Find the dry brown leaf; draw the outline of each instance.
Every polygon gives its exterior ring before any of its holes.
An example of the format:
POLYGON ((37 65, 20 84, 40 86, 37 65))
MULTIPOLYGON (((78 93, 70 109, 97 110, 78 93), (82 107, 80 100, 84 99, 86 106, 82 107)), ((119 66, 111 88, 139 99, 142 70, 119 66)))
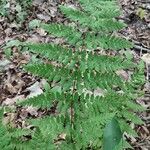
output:
POLYGON ((42 4, 44 1, 45 0, 33 0, 33 5, 37 6, 38 5, 42 4))
POLYGON ((39 95, 43 93, 43 91, 40 86, 40 83, 38 82, 36 82, 31 86, 26 89, 30 91, 30 94, 26 97, 29 98, 39 95))
POLYGON ((36 32, 39 33, 40 36, 44 36, 47 35, 47 34, 44 29, 40 28, 36 29, 36 32))
POLYGON ((11 63, 9 60, 5 59, 1 60, 0 61, 0 71, 5 70, 8 68, 11 63))
POLYGON ((129 81, 129 76, 127 72, 123 70, 120 70, 116 71, 116 74, 122 78, 127 81, 128 79, 129 81))
POLYGON ((65 140, 66 139, 66 135, 68 134, 65 133, 63 133, 58 136, 59 140, 65 140))
POLYGON ((42 14, 37 14, 37 17, 41 20, 45 20, 46 22, 51 20, 50 16, 42 14))
POLYGON ((3 106, 6 105, 8 106, 12 105, 18 101, 20 101, 24 99, 26 97, 23 95, 19 95, 13 98, 6 98, 5 102, 4 100, 2 104, 3 106))
POLYGON ((38 112, 37 111, 38 109, 36 107, 28 106, 26 110, 31 116, 38 116, 38 112))
POLYGON ((15 123, 16 114, 14 113, 9 113, 5 114, 5 116, 2 121, 4 125, 8 125, 8 124, 12 126, 10 127, 15 127, 16 126, 15 123))
POLYGON ((148 65, 150 65, 150 54, 145 54, 142 56, 142 60, 148 65))
POLYGON ((38 43, 40 42, 41 38, 40 36, 36 35, 31 35, 27 40, 27 42, 38 43))
POLYGON ((9 91, 12 95, 13 94, 17 93, 18 89, 13 86, 12 85, 12 84, 8 82, 8 83, 5 84, 5 90, 6 88, 8 92, 9 91))

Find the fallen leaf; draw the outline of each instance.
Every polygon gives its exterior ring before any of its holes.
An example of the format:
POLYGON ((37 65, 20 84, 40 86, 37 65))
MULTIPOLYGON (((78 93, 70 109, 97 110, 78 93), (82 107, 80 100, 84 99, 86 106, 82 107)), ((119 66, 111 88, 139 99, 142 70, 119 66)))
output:
POLYGON ((46 22, 51 20, 50 16, 41 14, 37 14, 38 19, 43 20, 47 21, 46 22))
POLYGON ((117 69, 116 74, 122 78, 127 81, 128 79, 129 81, 129 76, 127 72, 123 70, 118 70, 117 69))
POLYGON ((65 140, 66 138, 66 133, 63 133, 58 136, 59 140, 65 140))
POLYGON ((38 5, 42 4, 44 1, 45 0, 33 0, 33 5, 37 6, 38 5))
POLYGON ((28 37, 27 42, 38 43, 40 42, 41 38, 39 35, 30 35, 32 36, 28 37))
POLYGON ((40 36, 44 36, 47 35, 47 34, 44 29, 40 28, 39 28, 35 31, 37 31, 37 34, 38 32, 40 36))
POLYGON ((11 62, 9 60, 5 59, 4 60, 0 60, 0 71, 2 71, 6 69, 9 65, 11 62))
POLYGON ((30 91, 30 94, 26 97, 29 98, 39 95, 43 93, 43 91, 40 86, 40 83, 38 82, 36 82, 31 86, 26 89, 30 91))
POLYGON ((5 90, 6 88, 8 92, 9 91, 12 95, 13 94, 17 93, 18 89, 14 87, 11 83, 7 82, 5 85, 5 90))
POLYGON ((16 127, 15 122, 16 114, 14 113, 9 113, 5 114, 5 116, 2 121, 3 124, 6 125, 10 125, 12 127, 16 127))
POLYGON ((38 116, 38 112, 37 111, 38 109, 36 107, 28 106, 26 110, 31 116, 38 116))
POLYGON ((2 106, 6 106, 5 105, 9 106, 14 104, 18 101, 20 101, 24 99, 26 97, 23 95, 19 95, 13 98, 7 98, 4 102, 3 100, 2 106))
POLYGON ((142 60, 148 65, 150 65, 150 54, 145 54, 142 56, 142 60))

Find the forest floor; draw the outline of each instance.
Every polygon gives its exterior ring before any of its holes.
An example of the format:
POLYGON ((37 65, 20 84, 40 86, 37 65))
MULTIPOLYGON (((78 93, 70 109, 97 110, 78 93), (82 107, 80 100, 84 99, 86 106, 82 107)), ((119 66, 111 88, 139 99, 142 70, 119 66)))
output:
MULTIPOLYGON (((58 9, 58 5, 62 3, 66 3, 72 6, 78 5, 72 0, 33 0, 32 6, 27 10, 28 14, 26 18, 20 25, 15 21, 17 17, 16 12, 14 8, 15 3, 11 3, 10 8, 10 15, 7 17, 0 17, 0 104, 3 105, 13 106, 18 99, 23 99, 43 93, 43 88, 44 80, 33 76, 23 71, 22 65, 26 64, 30 61, 34 62, 38 61, 36 55, 32 55, 26 51, 21 51, 16 46, 11 49, 4 49, 3 47, 8 41, 13 40, 17 40, 35 42, 51 42, 60 43, 64 41, 60 38, 55 38, 47 35, 44 30, 37 28, 31 30, 30 23, 33 19, 37 19, 48 23, 55 22, 59 22, 67 23, 66 18, 60 13, 58 9)), ((117 19, 123 20, 127 24, 126 28, 120 31, 120 34, 134 42, 135 46, 131 51, 134 56, 137 60, 141 59, 146 55, 147 60, 144 60, 147 65, 150 64, 150 0, 121 0, 119 1, 121 8, 122 6, 123 14, 117 19)), ((150 150, 150 83, 147 81, 143 88, 145 95, 137 100, 141 105, 147 108, 147 111, 138 114, 146 124, 139 126, 135 126, 139 136, 138 138, 129 137, 130 142, 133 146, 135 150, 150 150)), ((41 115, 47 112, 43 110, 41 111, 30 107, 27 109, 18 109, 17 113, 19 117, 17 121, 20 122, 28 116, 41 115)), ((145 77, 149 80, 150 78, 150 67, 145 70, 145 77)))

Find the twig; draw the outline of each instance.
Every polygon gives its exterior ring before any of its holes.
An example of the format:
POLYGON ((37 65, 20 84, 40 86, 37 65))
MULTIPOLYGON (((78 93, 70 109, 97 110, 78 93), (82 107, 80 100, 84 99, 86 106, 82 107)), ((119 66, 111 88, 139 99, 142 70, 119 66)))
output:
POLYGON ((150 49, 137 45, 135 45, 134 48, 138 50, 150 52, 150 49))

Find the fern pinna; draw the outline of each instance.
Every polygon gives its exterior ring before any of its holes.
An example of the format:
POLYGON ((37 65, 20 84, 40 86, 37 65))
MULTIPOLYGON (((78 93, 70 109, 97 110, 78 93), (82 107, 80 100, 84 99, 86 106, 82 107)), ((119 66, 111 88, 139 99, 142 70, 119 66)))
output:
MULTIPOLYGON (((47 116, 40 118, 28 120, 28 123, 32 124, 35 128, 31 135, 31 139, 28 141, 22 140, 22 147, 16 142, 15 149, 32 149, 53 150, 57 149, 68 150, 103 149, 103 138, 105 125, 115 117, 119 124, 122 133, 126 133, 133 136, 137 136, 136 132, 130 127, 130 123, 140 124, 143 123, 140 118, 135 115, 133 111, 138 111, 142 110, 141 106, 135 103, 134 99, 138 96, 137 92, 144 81, 143 70, 143 63, 137 64, 131 61, 132 60, 120 55, 116 56, 108 54, 116 50, 127 49, 133 47, 131 43, 125 39, 117 36, 116 32, 126 26, 125 24, 116 20, 120 13, 116 0, 79 0, 81 6, 77 8, 61 4, 60 9, 62 12, 70 21, 75 23, 66 25, 57 23, 47 24, 41 23, 40 27, 50 34, 56 37, 60 37, 64 38, 65 42, 63 45, 48 43, 39 44, 35 43, 23 43, 32 53, 36 53, 42 57, 50 60, 50 62, 56 62, 47 64, 45 63, 31 63, 24 67, 26 71, 31 73, 36 76, 46 79, 50 85, 49 89, 39 96, 31 98, 19 103, 22 106, 32 106, 44 109, 50 109, 54 102, 57 102, 57 116, 47 116), (126 80, 116 73, 121 70, 134 71, 129 80, 126 80), (58 140, 60 135, 65 135, 60 141, 58 140)), ((124 149, 130 146, 123 138, 119 144, 118 149, 124 149)), ((0 146, 4 149, 8 146, 1 144, 0 146)))

